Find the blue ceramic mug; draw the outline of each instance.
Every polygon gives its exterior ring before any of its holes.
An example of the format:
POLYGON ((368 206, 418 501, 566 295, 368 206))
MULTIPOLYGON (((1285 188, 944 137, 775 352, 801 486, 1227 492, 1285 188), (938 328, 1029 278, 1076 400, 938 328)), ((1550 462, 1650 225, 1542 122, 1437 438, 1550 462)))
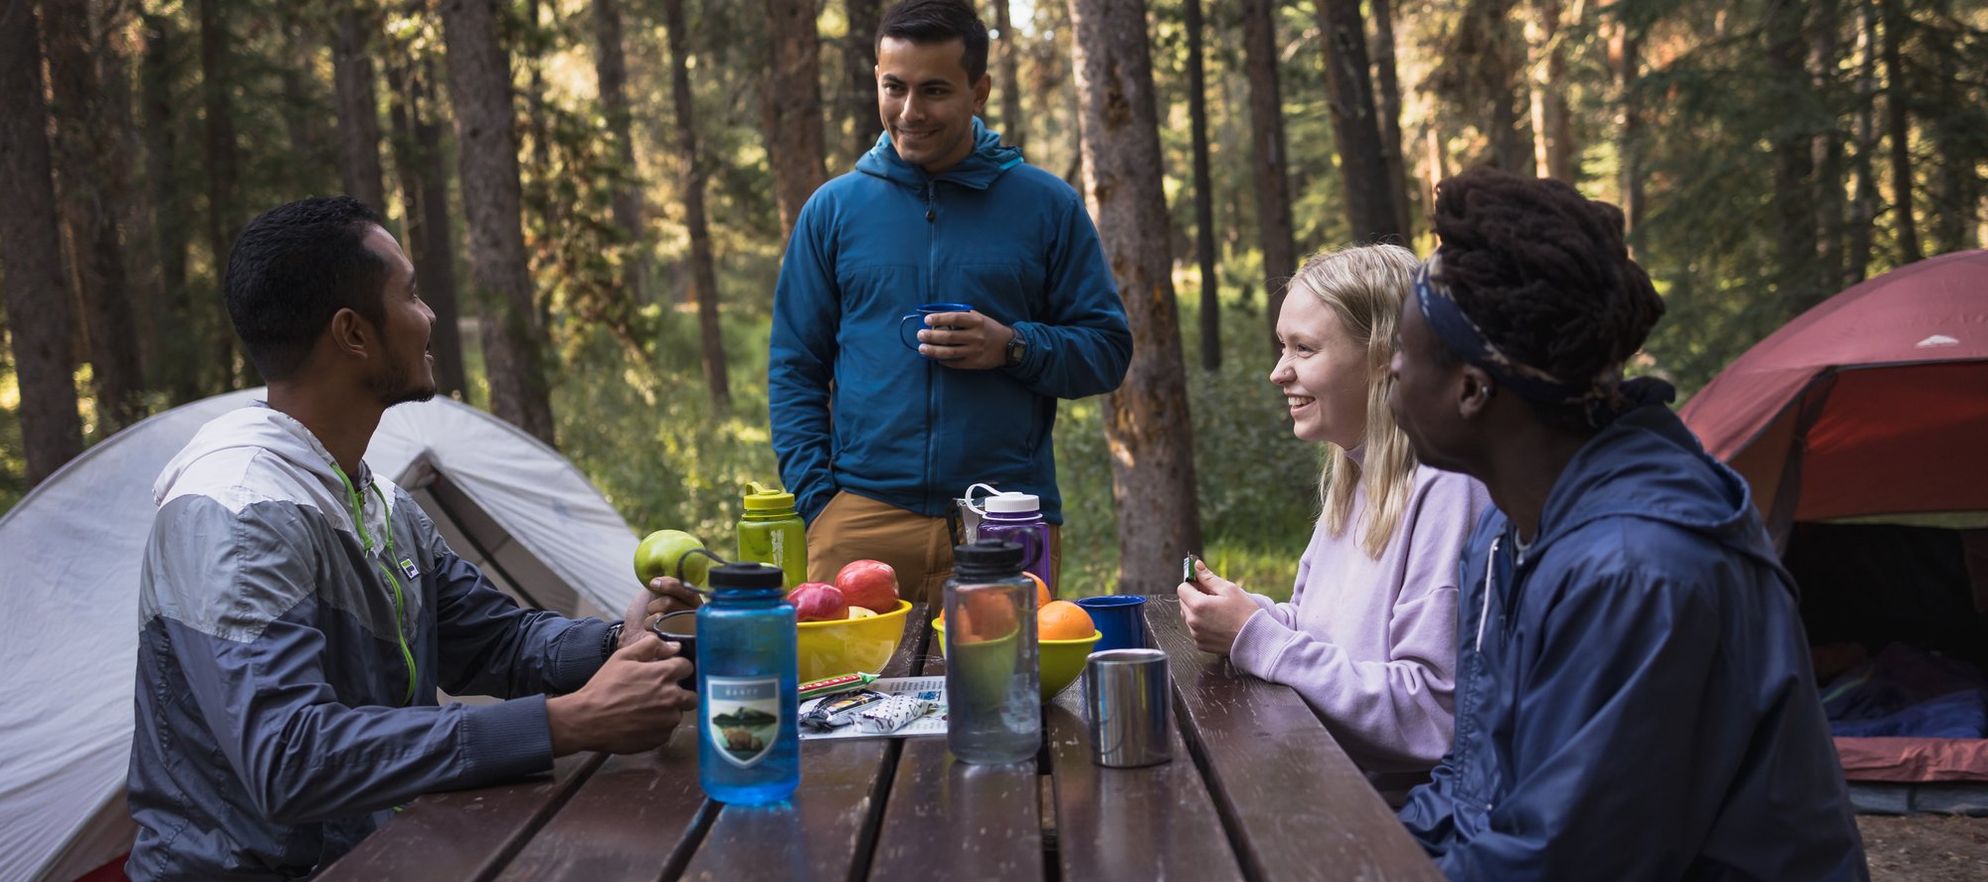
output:
MULTIPOLYGON (((915 312, 901 316, 898 333, 901 343, 916 353, 919 345, 917 331, 926 327, 925 317, 933 314, 970 312, 975 309, 971 304, 954 302, 938 302, 923 304, 915 308, 915 312), (911 324, 915 319, 917 324, 911 324)), ((954 330, 953 326, 933 326, 934 330, 954 330)))

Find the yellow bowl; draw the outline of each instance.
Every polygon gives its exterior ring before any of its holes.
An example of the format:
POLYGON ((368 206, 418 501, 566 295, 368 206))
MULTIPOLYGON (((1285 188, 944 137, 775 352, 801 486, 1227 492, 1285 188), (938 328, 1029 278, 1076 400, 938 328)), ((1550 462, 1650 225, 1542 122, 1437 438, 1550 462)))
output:
MULTIPOLYGON (((1052 699, 1073 683, 1084 670, 1088 656, 1102 635, 1094 630, 1093 634, 1084 638, 1038 641, 1039 681, 1041 695, 1044 701, 1052 699)), ((941 655, 945 655, 945 628, 943 619, 934 619, 931 624, 941 655)))
POLYGON ((798 623, 797 649, 799 680, 803 682, 856 672, 877 673, 888 663, 901 638, 912 604, 901 599, 894 610, 866 618, 798 623))

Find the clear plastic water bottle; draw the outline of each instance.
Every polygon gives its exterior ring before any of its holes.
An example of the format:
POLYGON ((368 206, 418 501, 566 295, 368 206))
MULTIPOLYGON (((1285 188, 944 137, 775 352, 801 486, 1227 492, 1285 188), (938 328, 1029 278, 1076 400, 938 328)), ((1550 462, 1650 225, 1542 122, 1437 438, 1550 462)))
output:
POLYGON ((783 570, 783 586, 790 589, 806 581, 807 554, 805 521, 796 514, 794 495, 776 488, 768 488, 756 482, 749 482, 749 492, 742 497, 743 516, 736 526, 738 560, 766 563, 783 570))
POLYGON ((759 563, 728 563, 711 569, 707 581, 712 597, 697 613, 697 671, 700 784, 706 795, 719 802, 748 805, 777 803, 788 799, 798 786, 800 774, 795 608, 784 599, 782 570, 759 563))
POLYGON ((1042 739, 1034 586, 1022 573, 1024 548, 1016 543, 984 538, 955 548, 954 570, 944 587, 947 668, 948 748, 958 760, 968 763, 1007 763, 1023 761, 1036 755, 1042 739))

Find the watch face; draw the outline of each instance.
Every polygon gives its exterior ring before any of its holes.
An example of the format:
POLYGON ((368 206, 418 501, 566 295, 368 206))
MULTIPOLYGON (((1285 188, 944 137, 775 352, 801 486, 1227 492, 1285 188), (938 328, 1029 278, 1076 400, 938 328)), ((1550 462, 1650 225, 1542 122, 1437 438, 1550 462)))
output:
POLYGON ((1017 339, 1009 343, 1006 348, 1006 361, 1011 366, 1020 364, 1026 354, 1026 345, 1017 339))

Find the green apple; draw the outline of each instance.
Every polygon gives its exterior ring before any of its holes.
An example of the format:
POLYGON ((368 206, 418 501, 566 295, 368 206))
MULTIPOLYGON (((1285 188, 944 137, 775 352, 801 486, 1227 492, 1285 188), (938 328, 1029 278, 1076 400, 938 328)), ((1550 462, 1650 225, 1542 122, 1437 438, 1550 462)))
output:
POLYGON ((682 559, 683 578, 692 584, 704 587, 709 569, 715 563, 709 557, 699 554, 683 559, 690 551, 706 547, 699 539, 681 530, 661 530, 650 533, 639 545, 634 558, 634 568, 640 582, 645 586, 658 576, 677 577, 678 560, 682 559))

